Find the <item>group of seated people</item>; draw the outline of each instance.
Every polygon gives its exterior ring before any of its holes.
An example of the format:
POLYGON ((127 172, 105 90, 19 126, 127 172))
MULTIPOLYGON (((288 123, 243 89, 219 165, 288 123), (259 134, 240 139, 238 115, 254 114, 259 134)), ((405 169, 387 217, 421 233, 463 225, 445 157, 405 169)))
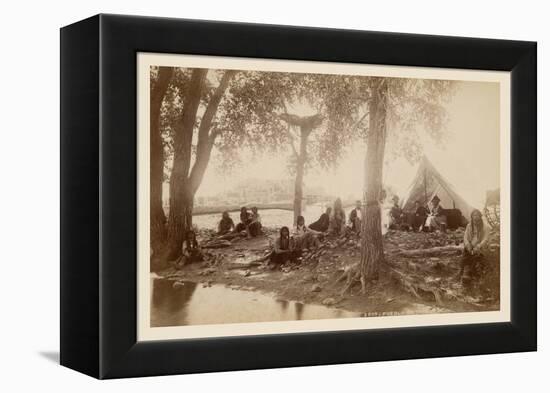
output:
MULTIPOLYGON (((228 211, 223 211, 221 219, 218 224, 218 229, 217 234, 222 237, 227 235, 240 233, 246 230, 247 238, 256 237, 262 233, 261 217, 258 211, 257 207, 252 207, 250 213, 246 207, 242 207, 240 213, 240 221, 236 226, 228 211)), ((176 263, 177 267, 200 261, 204 259, 201 249, 196 239, 196 233, 192 230, 188 230, 183 243, 182 255, 176 263)))
MULTIPOLYGON (((320 239, 326 234, 340 235, 346 228, 346 219, 341 200, 337 199, 332 207, 328 207, 318 220, 306 227, 304 216, 298 216, 292 234, 288 226, 283 226, 280 230, 269 258, 271 265, 281 265, 288 261, 295 261, 302 256, 303 250, 316 249, 320 246, 320 239)), ((483 220, 481 212, 477 209, 472 212, 464 233, 464 246, 460 269, 458 277, 463 282, 469 282, 477 264, 483 260, 483 254, 489 238, 489 229, 483 220)), ((261 234, 261 219, 257 208, 253 207, 250 213, 244 206, 240 213, 240 221, 236 226, 226 210, 223 214, 218 226, 218 235, 247 231, 247 237, 254 237, 261 234)), ((444 229, 447 223, 446 217, 437 195, 432 198, 430 210, 426 208, 416 200, 411 222, 413 229, 421 231, 427 228, 436 229, 444 229)), ((185 236, 181 257, 177 264, 184 265, 203 260, 203 255, 193 230, 189 230, 185 236)), ((350 212, 348 228, 353 231, 359 233, 361 229, 361 201, 356 201, 356 207, 350 212)), ((398 204, 398 198, 393 198, 394 205, 390 211, 390 225, 403 225, 404 215, 398 204)))
POLYGON ((318 220, 306 227, 304 216, 297 216, 296 225, 291 235, 290 229, 284 225, 280 230, 278 237, 275 242, 274 249, 270 257, 270 262, 275 265, 282 264, 288 261, 294 261, 302 255, 303 250, 314 249, 318 248, 320 244, 320 240, 325 234, 339 236, 345 233, 346 229, 349 228, 355 232, 359 232, 361 227, 361 204, 358 200, 356 206, 352 211, 349 218, 349 227, 346 226, 346 215, 342 205, 341 199, 337 198, 332 207, 327 207, 325 212, 321 214, 318 220))
MULTIPOLYGON (((346 228, 346 214, 342 206, 342 202, 340 198, 337 198, 332 207, 327 207, 326 211, 320 217, 317 221, 309 225, 309 228, 318 232, 327 232, 331 234, 338 235, 343 234, 346 228)), ((351 212, 349 218, 349 224, 351 229, 356 232, 360 232, 360 224, 362 216, 361 209, 361 202, 357 201, 356 207, 351 212)))
POLYGON ((447 214, 445 210, 440 204, 440 198, 436 195, 434 195, 428 207, 424 206, 416 199, 413 211, 408 213, 403 211, 399 205, 399 199, 396 195, 392 198, 393 204, 389 212, 389 220, 388 229, 401 229, 406 230, 411 229, 415 231, 430 231, 438 230, 444 232, 447 228, 447 214))
MULTIPOLYGON (((308 226, 306 225, 304 216, 298 216, 296 220, 296 224, 291 233, 289 227, 284 226, 280 229, 278 238, 276 239, 273 251, 270 257, 272 262, 276 264, 284 263, 288 260, 293 260, 301 256, 302 251, 308 249, 314 249, 320 246, 320 239, 325 233, 330 234, 340 235, 344 233, 346 226, 346 216, 343 208, 341 199, 337 198, 332 207, 328 207, 318 220, 308 226)), ((227 211, 222 213, 222 217, 218 224, 218 229, 217 234, 222 238, 246 231, 248 237, 255 237, 261 234, 261 218, 256 207, 252 207, 251 212, 248 212, 247 207, 242 207, 240 214, 240 221, 236 226, 227 211)), ((360 227, 357 213, 356 211, 351 223, 352 227, 360 227)), ((360 203, 356 209, 360 210, 360 203)))
POLYGON ((242 207, 240 213, 240 221, 236 226, 234 223, 228 211, 223 211, 221 220, 218 225, 218 235, 226 235, 230 233, 236 233, 246 231, 248 238, 255 237, 262 233, 261 217, 258 211, 257 207, 252 207, 250 213, 246 207, 242 207))
MULTIPOLYGON (((270 256, 270 263, 276 266, 289 261, 295 261, 302 256, 303 250, 316 249, 320 244, 319 239, 326 233, 338 234, 345 229, 345 214, 342 208, 341 200, 337 199, 334 204, 334 208, 328 207, 317 221, 306 227, 304 216, 297 217, 296 226, 292 232, 286 225, 282 227, 275 242, 273 251, 270 256)), ((466 227, 464 234, 464 247, 458 277, 465 285, 471 282, 473 274, 478 264, 483 262, 483 257, 489 238, 490 230, 483 220, 481 212, 477 209, 472 211, 469 222, 466 227)), ((443 208, 439 205, 440 199, 435 195, 431 201, 430 209, 425 208, 417 200, 413 214, 413 229, 423 230, 444 229, 447 223, 443 208)), ((360 233, 362 216, 360 201, 357 201, 356 206, 349 215, 349 229, 360 233)), ((401 217, 396 209, 393 211, 394 217, 401 217)), ((398 207, 398 199, 394 199, 394 207, 398 207)))
POLYGON ((273 251, 270 256, 270 262, 275 265, 283 264, 288 261, 294 261, 301 256, 304 250, 315 249, 320 246, 320 242, 319 238, 322 233, 311 228, 311 224, 309 227, 305 225, 305 220, 303 216, 298 216, 296 222, 296 226, 293 231, 292 236, 288 227, 284 226, 280 229, 279 234, 274 244, 273 251))

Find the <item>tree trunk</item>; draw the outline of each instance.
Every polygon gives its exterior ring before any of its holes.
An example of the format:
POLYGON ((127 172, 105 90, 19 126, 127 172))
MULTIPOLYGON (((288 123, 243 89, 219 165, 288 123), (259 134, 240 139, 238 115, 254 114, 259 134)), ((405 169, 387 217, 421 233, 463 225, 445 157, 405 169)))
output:
POLYGON ((311 130, 301 127, 299 154, 295 157, 297 161, 296 166, 295 189, 293 209, 294 211, 294 225, 297 221, 297 217, 302 215, 303 186, 303 182, 304 174, 305 164, 307 160, 307 142, 309 134, 311 130))
POLYGON ((167 261, 172 261, 177 259, 181 255, 182 247, 186 232, 192 227, 192 217, 194 196, 190 189, 188 183, 182 184, 174 184, 174 189, 172 193, 172 183, 171 186, 171 197, 169 218, 168 221, 167 252, 165 259, 167 261))
POLYGON ((160 67, 157 81, 154 84, 151 80, 150 111, 150 238, 151 245, 154 256, 159 250, 166 237, 166 218, 162 204, 162 192, 164 165, 163 143, 160 130, 160 114, 163 100, 167 90, 174 71, 173 67, 160 67))
POLYGON ((289 125, 288 134, 290 143, 296 159, 296 166, 295 189, 293 208, 294 212, 294 223, 296 223, 297 217, 302 215, 303 186, 303 182, 305 167, 308 158, 307 155, 307 145, 309 136, 315 128, 319 127, 323 121, 321 114, 317 114, 310 116, 302 117, 295 115, 286 112, 280 115, 280 119, 287 123, 289 125), (295 137, 290 130, 291 125, 300 129, 300 145, 297 150, 294 141, 295 137))
POLYGON ((177 259, 181 254, 184 236, 187 230, 191 229, 192 221, 192 214, 194 193, 188 179, 191 162, 191 156, 192 140, 195 122, 206 77, 207 70, 201 69, 194 69, 191 78, 190 84, 185 96, 182 119, 174 131, 174 157, 173 166, 170 178, 170 205, 167 230, 167 237, 165 245, 165 254, 162 259, 162 263, 177 259))
POLYGON ((203 114, 198 129, 195 161, 191 169, 191 154, 194 129, 202 91, 206 80, 207 70, 203 69, 194 69, 191 77, 191 81, 185 97, 182 120, 176 130, 174 138, 174 158, 173 167, 170 179, 170 211, 168 221, 166 248, 166 252, 162 262, 175 260, 181 255, 182 247, 186 232, 192 228, 192 219, 194 196, 199 187, 207 167, 215 140, 218 133, 213 126, 213 120, 230 81, 237 71, 226 71, 210 99, 203 114))
POLYGON ((380 262, 384 259, 383 241, 381 229, 381 210, 379 200, 382 189, 382 178, 386 136, 387 93, 388 93, 387 81, 382 78, 378 78, 373 81, 373 91, 372 98, 369 104, 369 128, 367 138, 367 152, 365 160, 365 186, 362 227, 361 234, 361 248, 360 277, 363 293, 365 293, 367 282, 378 277, 380 262))

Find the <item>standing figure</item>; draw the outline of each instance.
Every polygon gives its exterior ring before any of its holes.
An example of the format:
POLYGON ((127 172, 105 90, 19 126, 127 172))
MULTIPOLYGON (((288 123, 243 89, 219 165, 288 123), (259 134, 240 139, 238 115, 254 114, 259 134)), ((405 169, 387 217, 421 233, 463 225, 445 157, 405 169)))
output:
POLYGON ((349 219, 351 226, 352 231, 359 233, 361 230, 361 222, 362 218, 361 201, 357 199, 356 203, 356 207, 350 212, 349 219))

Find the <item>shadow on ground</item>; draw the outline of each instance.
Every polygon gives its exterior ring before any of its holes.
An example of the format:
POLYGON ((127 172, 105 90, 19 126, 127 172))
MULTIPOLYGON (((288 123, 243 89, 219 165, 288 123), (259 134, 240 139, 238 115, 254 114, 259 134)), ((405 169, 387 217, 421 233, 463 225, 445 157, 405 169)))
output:
POLYGON ((57 364, 59 364, 60 358, 59 351, 41 351, 37 353, 39 354, 39 355, 47 360, 48 360, 57 364))

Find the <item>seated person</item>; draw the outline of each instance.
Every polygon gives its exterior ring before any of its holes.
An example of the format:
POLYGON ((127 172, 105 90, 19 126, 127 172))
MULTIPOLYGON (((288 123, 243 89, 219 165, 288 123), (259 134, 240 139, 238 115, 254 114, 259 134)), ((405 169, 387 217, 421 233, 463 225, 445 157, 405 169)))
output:
POLYGON ((447 222, 447 218, 444 212, 444 208, 439 204, 440 200, 438 196, 435 194, 431 201, 431 205, 429 210, 429 214, 426 220, 425 226, 429 228, 430 231, 437 230, 446 231, 447 222))
POLYGON ((189 230, 186 234, 185 240, 182 249, 182 255, 176 263, 177 266, 184 266, 192 263, 197 262, 203 261, 204 257, 203 256, 202 251, 196 239, 196 235, 193 230, 189 230))
POLYGON ((322 214, 318 220, 313 223, 309 225, 309 228, 318 232, 325 232, 327 231, 329 227, 330 217, 332 209, 331 207, 327 207, 326 212, 322 214))
POLYGON ((428 214, 428 210, 423 206, 421 205, 419 200, 415 200, 415 207, 412 220, 412 224, 413 230, 415 230, 422 231, 428 214))
POLYGON ((262 233, 261 228, 262 228, 261 221, 261 217, 258 211, 257 207, 252 207, 252 213, 250 216, 248 224, 246 227, 247 233, 248 238, 255 237, 261 234, 262 233))
POLYGON ((403 212, 401 208, 399 206, 399 199, 396 195, 392 198, 393 202, 393 205, 390 210, 389 213, 389 223, 388 228, 391 229, 396 229, 400 227, 403 221, 403 212))
POLYGON ((356 207, 350 212, 349 219, 351 226, 352 231, 359 233, 361 230, 361 222, 362 216, 361 205, 361 201, 357 199, 356 203, 356 207))
POLYGON ((250 215, 246 207, 242 207, 240 213, 240 222, 236 225, 235 230, 235 232, 241 232, 246 230, 248 225, 250 222, 250 215))
POLYGON ((309 228, 305 224, 305 220, 303 216, 297 216, 297 224, 293 232, 293 236, 295 249, 299 250, 313 248, 317 248, 320 244, 318 237, 319 233, 309 228))
POLYGON ((280 229, 279 237, 275 240, 274 249, 270 256, 270 263, 277 265, 283 264, 289 261, 294 261, 301 256, 301 250, 294 247, 294 241, 290 237, 290 232, 288 227, 284 226, 280 229))
POLYGON ((235 229, 235 226, 233 221, 231 217, 230 216, 228 211, 225 211, 222 213, 222 217, 218 225, 218 235, 223 235, 229 233, 235 229))
POLYGON ((445 209, 444 213, 446 217, 447 221, 447 225, 446 228, 449 229, 453 230, 459 227, 464 227, 467 225, 468 221, 462 214, 461 210, 456 208, 452 208, 454 209, 445 209))
POLYGON ((471 218, 464 232, 464 242, 463 257, 461 263, 461 267, 458 276, 465 284, 471 280, 472 269, 473 271, 476 264, 483 259, 483 252, 488 241, 490 231, 487 225, 483 221, 481 212, 475 208, 471 214, 471 218))
POLYGON ((340 198, 336 198, 330 219, 329 226, 329 231, 334 234, 338 235, 342 234, 345 227, 346 217, 345 211, 342 206, 342 202, 340 198))

